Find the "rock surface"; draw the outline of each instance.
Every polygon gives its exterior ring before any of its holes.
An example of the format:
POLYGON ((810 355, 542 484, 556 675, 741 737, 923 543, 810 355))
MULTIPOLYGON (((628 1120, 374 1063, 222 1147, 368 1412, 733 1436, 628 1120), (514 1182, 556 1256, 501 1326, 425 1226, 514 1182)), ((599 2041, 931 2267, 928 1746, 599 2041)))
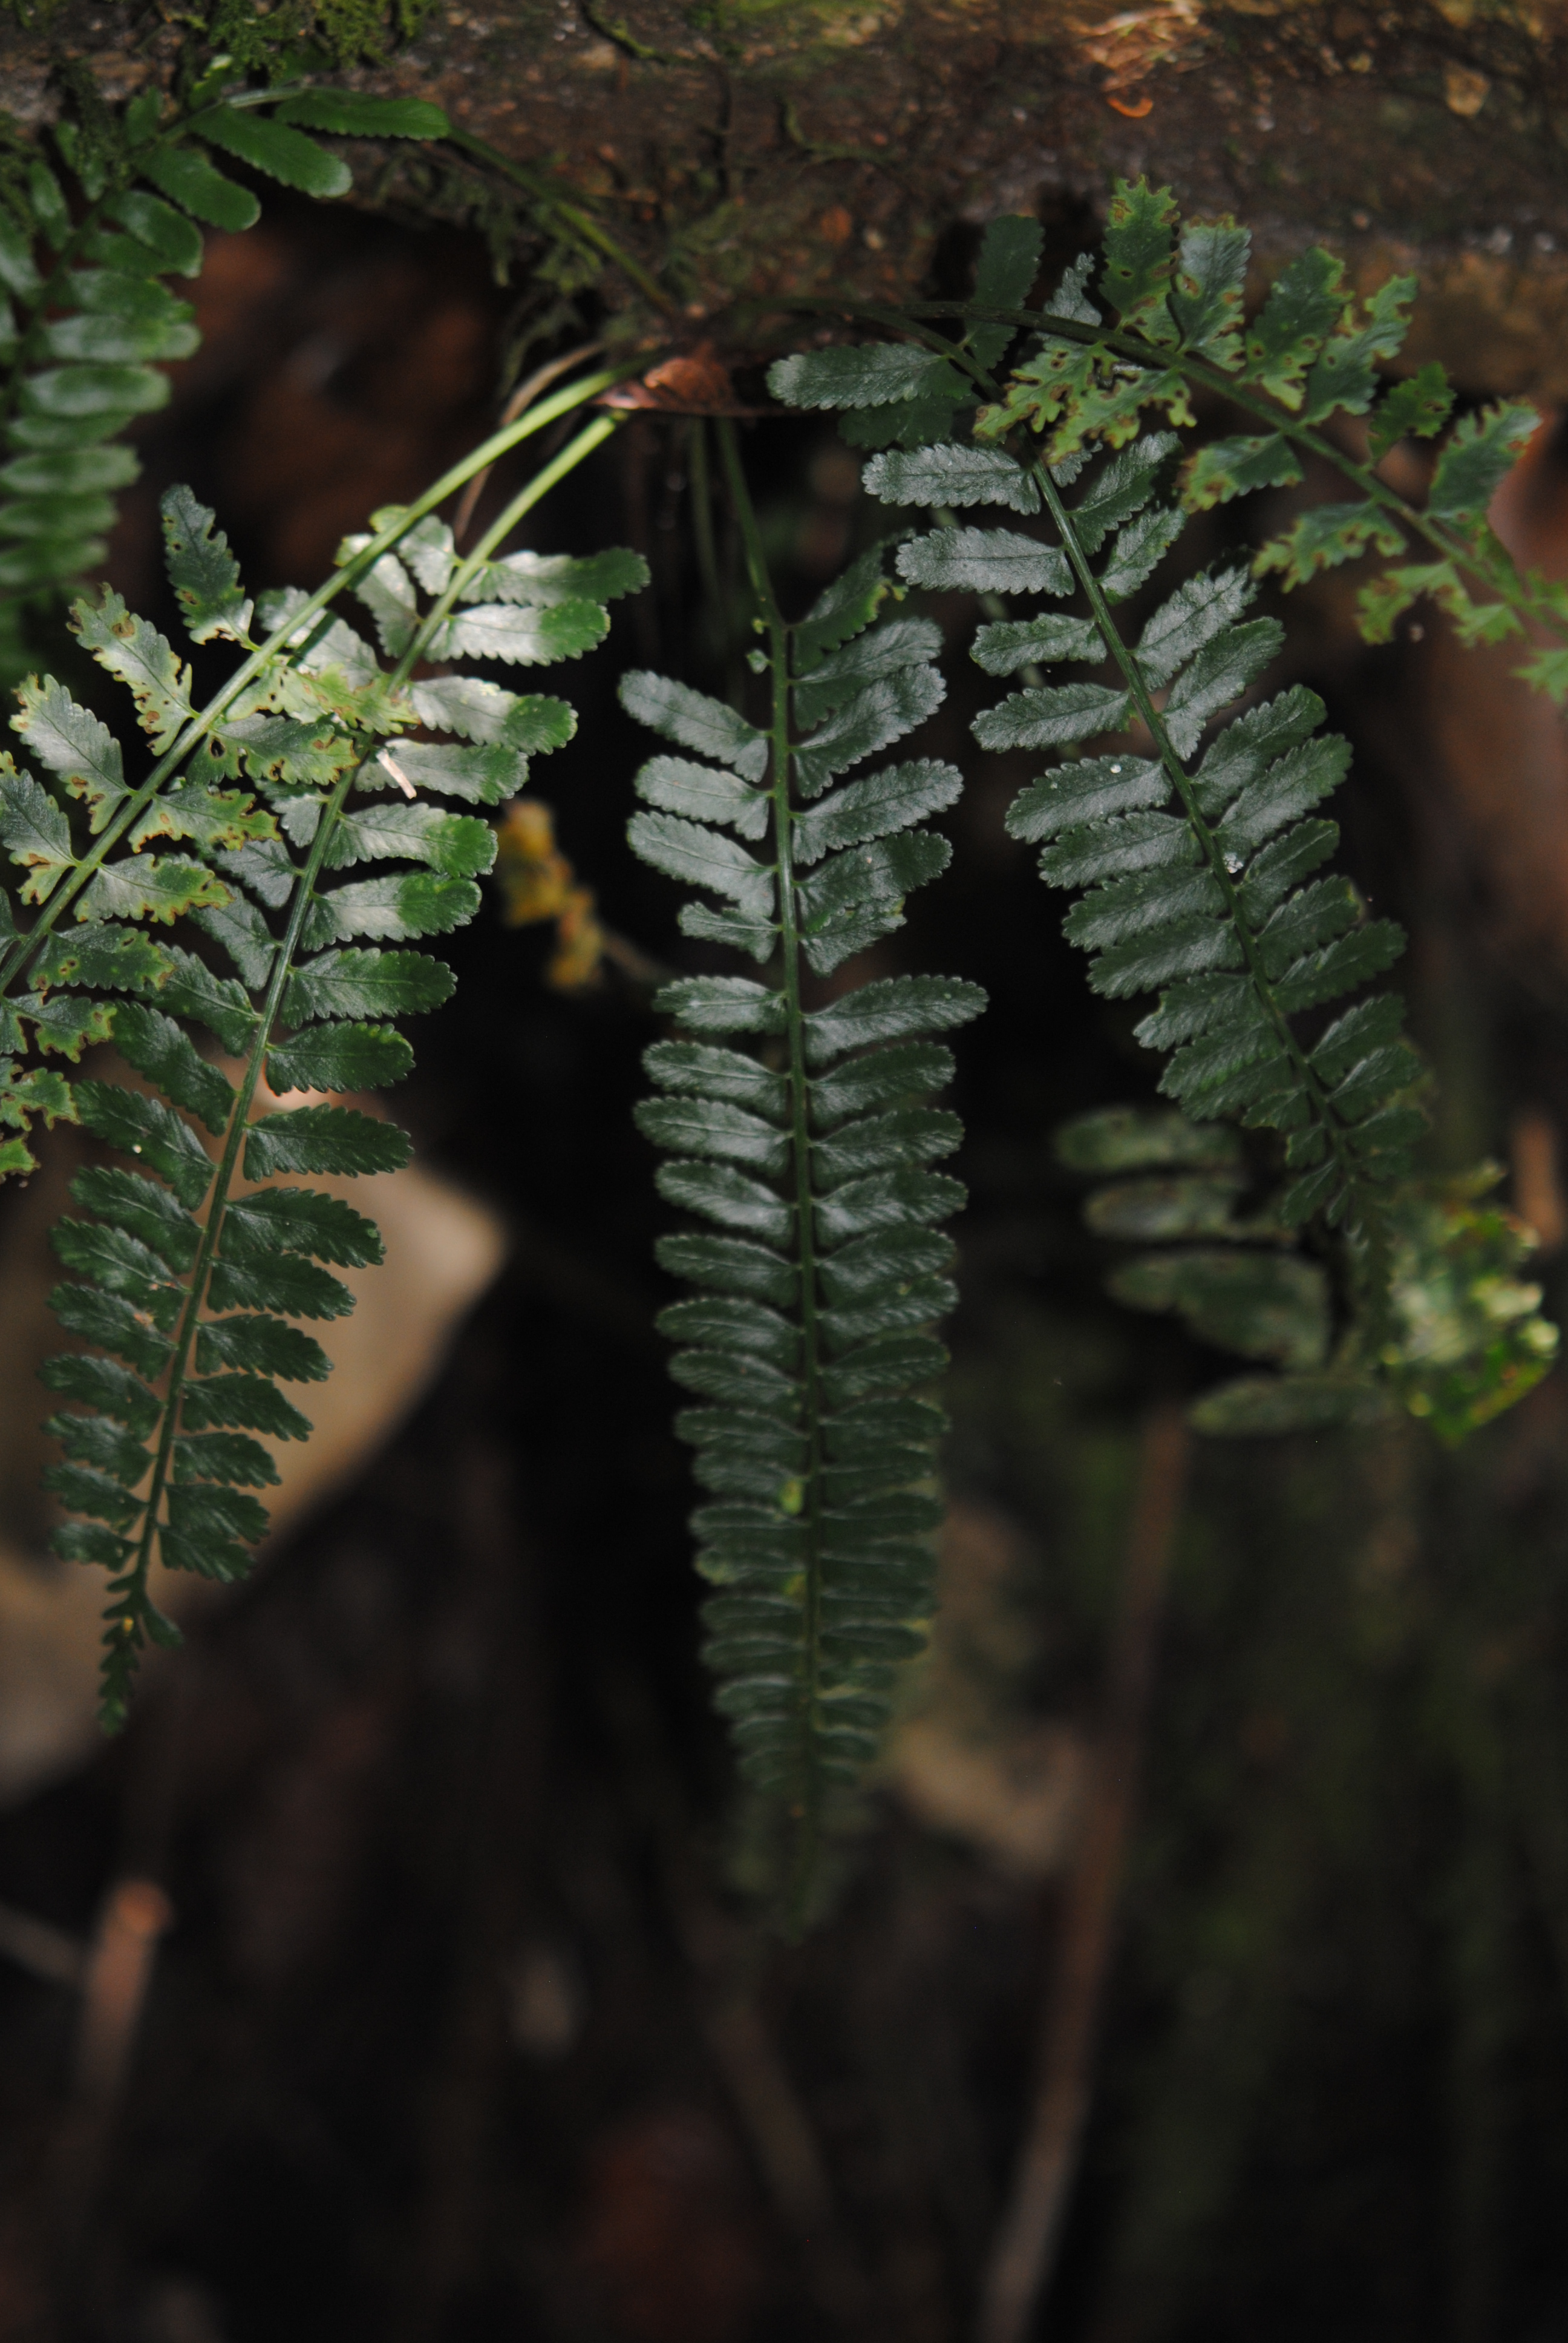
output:
MULTIPOLYGON (((1105 16, 1090 0, 533 0, 494 11, 438 4, 410 46, 355 75, 367 88, 434 97, 498 159, 358 156, 361 199, 486 217, 498 247, 546 241, 547 273, 569 290, 596 265, 578 232, 540 193, 566 198, 633 261, 644 283, 609 265, 600 288, 628 324, 652 323, 648 277, 694 331, 740 298, 830 295, 887 300, 959 276, 966 234, 999 211, 1038 206, 1070 259, 1118 173, 1169 181, 1189 211, 1235 214, 1254 227, 1260 279, 1314 239, 1344 253, 1359 286, 1413 268, 1424 287, 1409 357, 1442 356, 1466 389, 1568 396, 1568 187, 1561 166, 1568 123, 1568 6, 1561 0, 1408 0, 1389 8, 1257 0, 1226 8, 1178 0, 1105 16)), ((9 108, 26 122, 48 117, 51 63, 82 55, 116 96, 168 70, 176 33, 121 9, 70 0, 29 29, 8 23, 0 45, 9 108)), ((729 334, 743 345, 759 331, 742 315, 729 334)))

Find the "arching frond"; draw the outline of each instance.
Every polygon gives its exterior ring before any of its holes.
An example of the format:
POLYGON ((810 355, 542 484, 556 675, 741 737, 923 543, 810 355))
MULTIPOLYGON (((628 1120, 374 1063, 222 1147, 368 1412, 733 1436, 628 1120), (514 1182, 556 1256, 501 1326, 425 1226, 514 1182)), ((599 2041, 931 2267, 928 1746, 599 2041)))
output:
MULTIPOLYGON (((66 1404, 48 1425, 64 1453, 46 1479, 71 1517, 55 1534, 60 1553, 109 1571, 103 1715, 119 1721, 144 1642, 178 1640, 148 1591, 152 1562, 228 1582, 243 1576, 267 1515, 255 1493, 278 1478, 266 1440, 307 1438, 310 1423, 288 1392, 326 1375, 327 1354, 301 1323, 342 1316, 353 1296, 333 1271, 381 1258, 374 1224, 343 1201, 295 1180, 396 1170, 408 1159, 408 1140, 392 1121, 332 1098, 395 1085, 412 1066, 412 1049, 393 1021, 438 1005, 451 990, 450 970, 419 947, 472 919, 497 840, 480 814, 525 785, 529 758, 569 739, 576 720, 565 701, 457 675, 411 683, 413 665, 466 623, 487 627, 486 648, 529 663, 599 640, 608 622, 601 599, 644 582, 636 557, 603 557, 567 582, 548 572, 530 601, 529 557, 458 561, 445 525, 409 518, 410 562, 435 598, 423 609, 409 570, 387 549, 362 580, 362 597, 386 637, 387 599, 407 614, 390 673, 357 630, 294 592, 262 598, 258 623, 273 630, 166 789, 128 790, 119 742, 52 680, 26 687, 14 724, 34 763, 0 773, 0 838, 39 917, 25 930, 7 899, 4 1108, 14 1129, 35 1114, 71 1117, 128 1161, 81 1171, 53 1242, 70 1276, 52 1298, 62 1325, 87 1347, 50 1361, 43 1378, 66 1404), (146 1089, 22 1065, 26 1048, 75 1061, 87 1042, 109 1039, 146 1089), (77 882, 92 837, 117 820, 120 846, 76 890, 74 926, 46 925, 55 889, 77 882), (520 641, 506 627, 542 611, 568 622, 520 641), (186 919, 205 952, 146 932, 186 919), (300 1091, 327 1093, 327 1102, 289 1105, 300 1091)), ((192 719, 187 672, 163 637, 107 594, 75 616, 80 639, 128 689, 155 747, 186 736, 192 719)), ((213 517, 177 488, 164 499, 170 577, 194 640, 226 635, 249 649, 252 608, 213 517)), ((5 1143, 14 1169, 30 1161, 21 1131, 5 1143)), ((377 517, 384 537, 397 537, 397 514, 377 517)), ((579 434, 579 454, 612 427, 579 434)))

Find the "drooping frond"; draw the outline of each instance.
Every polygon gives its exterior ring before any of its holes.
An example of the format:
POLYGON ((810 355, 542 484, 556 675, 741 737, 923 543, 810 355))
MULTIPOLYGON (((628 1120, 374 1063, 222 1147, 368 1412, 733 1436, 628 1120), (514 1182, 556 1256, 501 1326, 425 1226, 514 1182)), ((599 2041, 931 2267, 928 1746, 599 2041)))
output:
MULTIPOLYGON (((1113 1000, 1156 994, 1137 1038, 1167 1056, 1160 1085, 1191 1124, 1228 1121, 1273 1133, 1287 1177, 1270 1215, 1287 1231, 1316 1219, 1346 1231, 1362 1369, 1383 1344, 1392 1261, 1391 1192, 1412 1175, 1412 1149, 1423 1133, 1421 1061, 1402 1036, 1402 1001, 1391 992, 1364 998, 1303 1032, 1295 1021, 1353 994, 1392 965, 1404 941, 1393 921, 1371 919, 1351 882, 1325 873, 1340 833, 1321 810, 1349 769, 1347 744, 1321 733, 1322 702, 1301 686, 1260 701, 1257 689, 1283 638, 1276 621, 1246 616, 1257 589, 1243 568, 1183 578, 1131 636, 1116 614, 1163 563, 1183 529, 1175 432, 1142 428, 1150 405, 1184 422, 1185 376, 1128 363, 1121 347, 1045 331, 1013 375, 1007 399, 975 417, 970 439, 882 433, 865 485, 887 504, 939 510, 942 524, 900 545, 896 564, 910 586, 977 594, 996 615, 978 630, 972 656, 990 675, 1023 679, 974 723, 982 748, 1055 755, 1010 808, 1009 830, 1040 847, 1041 876, 1076 896, 1064 930, 1091 957, 1091 986, 1113 1000), (1042 461, 1003 442, 1020 422, 1050 432, 1042 461)), ((1178 247, 1173 205, 1125 188, 1113 206, 1097 296, 1160 353, 1201 350, 1213 366, 1257 377, 1310 415, 1367 405, 1399 301, 1374 303, 1373 325, 1353 330, 1346 301, 1314 261, 1289 272, 1244 339, 1240 302, 1246 244, 1229 228, 1190 229, 1178 247)), ((890 345, 817 353, 774 368, 773 387, 800 404, 846 407, 851 392, 874 417, 914 399, 905 382, 937 358, 890 345)), ((1251 1254, 1147 1273, 1222 1288, 1319 1275, 1304 1260, 1251 1254)), ((1099 327, 1088 257, 1071 268, 1043 314, 1081 327, 1099 327)), ((1000 268, 1014 239, 990 231, 980 267, 1000 268)))
POLYGON ((634 673, 620 687, 627 708, 684 754, 654 756, 640 770, 630 841, 646 861, 711 896, 682 906, 683 932, 740 950, 764 976, 684 978, 655 1001, 679 1030, 646 1059, 661 1095, 638 1109, 640 1127, 668 1157, 657 1174, 661 1193, 706 1226, 660 1241, 661 1263, 699 1289, 660 1322, 678 1344, 672 1373, 700 1402, 678 1419, 710 1499, 694 1516, 701 1571, 716 1589, 706 1604, 707 1651, 748 1778, 801 1817, 803 1896, 823 1793, 855 1780, 879 1745, 899 1664, 920 1647, 931 1603, 936 1452, 944 1419, 924 1391, 945 1362, 930 1326, 952 1305, 951 1243, 939 1227, 963 1202, 959 1183, 933 1169, 959 1142, 958 1120, 927 1102, 951 1076, 951 1054, 936 1038, 978 1014, 984 998, 974 985, 934 977, 879 978, 808 1009, 806 987, 901 924, 904 896, 946 867, 947 841, 919 825, 959 797, 957 769, 924 758, 844 779, 921 722, 941 700, 937 630, 926 621, 877 617, 888 588, 882 554, 871 552, 827 591, 799 627, 784 628, 753 554, 769 618, 773 726, 764 732, 726 706, 658 676, 634 673))
MULTIPOLYGON (((1308 508, 1260 550, 1253 568, 1293 587, 1322 568, 1375 554, 1379 567, 1360 592, 1362 628, 1369 641, 1388 641, 1398 616, 1422 594, 1441 601, 1466 641, 1503 640, 1535 618, 1561 636, 1568 603, 1545 578, 1521 578, 1485 526, 1490 499, 1541 420, 1529 404, 1506 400, 1458 422, 1441 454, 1422 506, 1413 506, 1380 478, 1376 468, 1400 439, 1435 437, 1448 427, 1455 393, 1435 361, 1400 379, 1380 371, 1400 357, 1416 280, 1395 276, 1358 304, 1342 261, 1317 246, 1285 266, 1250 321, 1242 309, 1251 236, 1232 220, 1182 222, 1171 194, 1141 180, 1114 188, 1101 254, 1081 256, 1040 313, 1040 327, 998 393, 973 418, 976 439, 1000 444, 1021 426, 1040 436, 1042 459, 1055 468, 1093 447, 1115 450, 1138 439, 1153 412, 1179 429, 1194 424, 1194 386, 1240 407, 1249 428, 1203 444, 1183 468, 1181 502, 1194 511, 1258 490, 1300 485, 1306 455, 1339 468, 1358 491, 1351 499, 1308 508), (1335 416, 1367 417, 1367 459, 1352 457, 1322 428, 1335 416)), ((1550 647, 1533 654, 1521 672, 1559 699, 1568 692, 1568 652, 1550 647)), ((976 284, 975 309, 1020 307, 976 284)))
MULTIPOLYGON (((1028 661, 1070 678, 1012 691, 975 722, 985 749, 1062 750, 1110 738, 1100 752, 1049 767, 1020 793, 1008 817, 1010 833, 1040 846, 1041 876, 1081 895, 1065 922, 1068 937, 1091 955, 1091 985, 1111 999, 1157 991, 1160 1002, 1136 1030, 1147 1047, 1171 1051, 1161 1085, 1194 1121, 1230 1118, 1282 1132, 1294 1179, 1282 1204, 1288 1219, 1357 1217, 1368 1190, 1403 1175, 1424 1118, 1402 1098, 1421 1069, 1399 1033, 1402 1006, 1393 994, 1360 1003, 1311 1046, 1298 1039, 1291 1020, 1359 988, 1396 959, 1403 938, 1392 921, 1370 920, 1349 881, 1316 875, 1338 845, 1338 828, 1318 812, 1349 767, 1345 743, 1319 734, 1322 704, 1302 686, 1228 717, 1260 680, 1283 639, 1276 621, 1244 618, 1254 590, 1244 570, 1226 569, 1184 580, 1124 643, 1113 608, 1145 582, 1180 533, 1181 513, 1162 493, 1174 442, 1154 433, 1091 468, 1069 504, 1050 472, 1031 473, 1050 510, 1057 547, 954 544, 983 534, 940 528, 900 548, 900 568, 915 583, 945 579, 961 553, 977 587, 1010 597, 1027 561, 1045 608, 980 628, 973 656, 990 672, 1006 675, 1028 661), (1083 617, 1048 607, 1077 590, 1083 617)), ((887 458, 872 460, 868 485, 902 501, 940 501, 940 479, 920 478, 913 457, 890 478, 887 458)))
POLYGON ((347 163, 304 133, 307 127, 348 136, 432 139, 448 129, 442 110, 419 99, 381 99, 353 92, 313 88, 265 99, 237 88, 182 114, 155 86, 136 95, 117 117, 97 103, 89 136, 67 108, 53 135, 64 179, 39 151, 12 209, 0 201, 0 415, 6 459, 0 466, 0 597, 71 582, 103 558, 115 514, 114 493, 136 478, 140 464, 130 447, 111 444, 134 418, 166 405, 170 385, 160 363, 189 357, 200 342, 193 308, 161 280, 197 276, 203 263, 203 226, 243 231, 260 216, 257 199, 215 162, 231 156, 283 185, 318 198, 339 196, 352 183, 347 163))
MULTIPOLYGON (((411 684, 410 669, 468 616, 483 621, 519 606, 474 598, 485 562, 458 563, 444 526, 423 521, 411 558, 438 582, 427 612, 391 552, 360 582, 373 617, 401 579, 411 618, 390 675, 356 630, 290 593, 263 598, 260 619, 278 635, 166 788, 136 793, 141 811, 75 900, 75 925, 46 928, 51 896, 129 795, 116 739, 52 681, 26 686, 14 724, 47 781, 7 761, 0 781, 0 836, 39 920, 25 931, 6 900, 5 1111, 12 1125, 67 1114, 130 1162, 82 1171, 53 1242, 72 1278, 52 1298, 62 1324, 86 1347, 49 1362, 43 1379, 67 1405, 48 1426, 65 1454, 46 1477, 71 1518, 55 1534, 59 1552, 110 1572, 103 1715, 119 1721, 144 1641, 178 1639, 148 1589, 152 1563, 228 1582, 244 1575, 267 1516, 254 1491, 277 1480, 266 1440, 307 1438, 309 1423, 285 1389, 321 1379, 328 1361, 299 1321, 330 1321, 352 1308, 352 1292, 331 1271, 380 1259, 375 1226, 341 1199, 295 1180, 396 1170, 409 1144, 397 1125, 354 1104, 289 1104, 291 1093, 363 1094, 402 1080, 413 1053, 394 1021, 440 1005, 453 983, 445 964, 417 947, 470 920, 497 848, 490 822, 449 803, 494 806, 524 786, 529 758, 569 739, 575 720, 566 702, 457 675, 411 684), (109 1039, 146 1089, 21 1064, 25 1044, 75 1061, 87 1042, 109 1039), (132 922, 187 918, 206 952, 152 939, 132 922)), ((252 608, 213 518, 179 488, 164 500, 171 580, 193 638, 248 639, 252 608)), ((81 639, 130 689, 154 743, 176 735, 191 714, 184 669, 166 641, 109 595, 75 616, 81 639)), ((509 653, 533 661, 600 639, 608 625, 600 593, 628 591, 647 576, 636 557, 603 557, 568 601, 568 628, 509 653)), ((25 1139, 5 1143, 20 1168, 25 1139)))

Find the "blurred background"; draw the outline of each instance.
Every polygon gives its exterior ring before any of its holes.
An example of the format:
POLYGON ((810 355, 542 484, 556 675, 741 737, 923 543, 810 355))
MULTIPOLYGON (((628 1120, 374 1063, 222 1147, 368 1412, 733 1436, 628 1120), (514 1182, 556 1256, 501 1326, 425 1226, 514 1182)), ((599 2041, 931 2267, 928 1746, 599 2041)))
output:
MULTIPOLYGON (((1134 1503, 1181 1403, 1234 1366, 1165 1322, 1118 1311, 1051 1134, 1073 1112, 1154 1095, 1129 1008, 1095 1001, 1004 809, 1027 767, 974 753, 964 659, 920 748, 965 763, 952 870, 876 956, 878 969, 961 971, 992 1001, 959 1052, 967 1141, 941 1620, 815 1936, 789 1948, 759 1927, 743 1890, 755 1858, 698 1661, 686 1466, 663 1363, 651 1153, 630 1121, 660 969, 701 964, 675 933, 676 893, 624 847, 638 739, 612 697, 619 666, 647 663, 721 693, 746 682, 735 549, 719 529, 718 598, 704 587, 691 530, 692 421, 640 414, 536 517, 542 551, 634 544, 654 578, 571 676, 578 736, 535 774, 542 802, 476 926, 451 940, 457 995, 414 1032, 419 1068, 392 1104, 418 1142, 415 1185, 367 1203, 400 1233, 370 1336, 336 1381, 331 1441, 245 1591, 191 1619, 188 1651, 149 1672, 129 1731, 103 1746, 85 1720, 83 1604, 39 1559, 46 1227, 73 1158, 0 1202, 0 2337, 7 2343, 959 2343, 973 2326, 1097 1863, 1120 1893, 1090 2060, 1093 2096, 1038 2331, 1077 2343, 1568 2343, 1568 1463, 1561 1375, 1453 1452, 1412 1422, 1336 1435, 1191 1443, 1153 1534, 1134 1503), (1103 1785, 1142 1746, 1126 1843, 1103 1785)), ((1431 1165, 1501 1161, 1560 1314, 1565 1213, 1556 1166, 1568 1101, 1568 762, 1559 719, 1510 679, 1513 651, 1460 652, 1430 614, 1369 650, 1342 572, 1283 605, 1292 637, 1274 681, 1310 681, 1357 752, 1338 814, 1357 881, 1412 938, 1399 974, 1442 1088, 1431 1165)), ((156 554, 156 496, 176 478, 217 508, 253 587, 319 582, 343 531, 420 487, 487 429, 530 323, 476 236, 275 200, 251 235, 216 239, 195 292, 204 345, 148 428, 107 575, 136 608, 173 628, 156 554)), ((745 427, 747 459, 792 614, 885 522, 829 426, 773 419, 745 427)), ((1518 559, 1568 576, 1568 458, 1551 417, 1493 518, 1518 559)), ((1261 538, 1285 509, 1252 502, 1191 527, 1191 564, 1261 538)), ((1070 260, 1093 226, 1064 203, 1047 259, 1070 260)), ((535 335, 528 366, 592 329, 592 313, 535 335)), ((937 252, 936 283, 965 282, 964 229, 937 252)), ((961 644, 974 614, 958 598, 938 612, 961 644)))

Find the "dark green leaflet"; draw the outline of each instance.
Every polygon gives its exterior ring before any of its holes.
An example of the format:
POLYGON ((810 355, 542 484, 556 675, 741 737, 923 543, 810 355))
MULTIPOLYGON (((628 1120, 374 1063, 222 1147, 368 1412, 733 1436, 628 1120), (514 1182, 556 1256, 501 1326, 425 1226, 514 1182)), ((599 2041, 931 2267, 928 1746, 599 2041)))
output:
POLYGON ((75 207, 42 151, 28 171, 28 199, 0 214, 0 597, 69 583, 103 558, 117 491, 137 477, 135 452, 113 441, 133 417, 163 406, 170 388, 159 363, 189 356, 198 344, 193 309, 160 280, 198 274, 204 251, 200 225, 243 231, 260 215, 255 196, 218 167, 231 155, 285 184, 320 198, 339 196, 351 183, 346 163, 306 136, 299 123, 351 136, 432 139, 448 129, 441 109, 417 100, 380 100, 333 90, 261 93, 237 88, 183 117, 150 90, 113 116, 100 105, 90 138, 66 113, 54 137, 61 165, 79 191, 75 207))
MULTIPOLYGON (((156 1095, 5 1061, 4 1097, 35 1091, 34 1111, 70 1114, 129 1161, 81 1172, 54 1243, 73 1280, 54 1296, 64 1326, 95 1350, 51 1361, 44 1379, 67 1405, 49 1425, 64 1453, 48 1482, 72 1517, 55 1537, 61 1553, 108 1569, 104 1720, 119 1722, 144 1642, 178 1640, 148 1592, 152 1562, 229 1582, 243 1576, 267 1515, 255 1491, 277 1478, 263 1438, 306 1438, 309 1421, 279 1388, 321 1379, 327 1354, 295 1321, 329 1321, 353 1307, 352 1291, 331 1271, 373 1264, 382 1251, 374 1224, 339 1197, 295 1184, 293 1175, 377 1173, 401 1166, 409 1146, 396 1124, 334 1102, 255 1112, 260 1089, 358 1091, 401 1080, 413 1053, 386 1018, 435 1006, 450 991, 450 971, 408 945, 470 919, 496 845, 487 821, 417 798, 394 751, 400 729, 443 715, 406 676, 439 634, 529 489, 464 565, 440 524, 418 524, 424 564, 442 580, 433 609, 418 612, 390 676, 343 620, 320 628, 301 596, 274 598, 285 637, 196 749, 180 783, 151 801, 129 838, 186 840, 193 882, 157 890, 158 859, 136 851, 101 867, 121 917, 185 913, 236 972, 101 919, 46 936, 30 965, 39 992, 12 1001, 13 1041, 70 1056, 107 1033, 156 1095), (191 1038, 193 1023, 242 1063, 233 1081, 191 1038), (75 1001, 72 990, 107 986, 123 997, 75 1001)), ((15 726, 58 791, 83 800, 89 826, 126 796, 116 742, 50 681, 25 690, 15 726)), ((252 613, 224 540, 186 490, 172 490, 164 507, 170 576, 193 636, 246 635, 252 613)), ((182 668, 166 641, 116 607, 78 612, 78 631, 133 690, 148 729, 177 730, 189 710, 182 668)), ((76 857, 61 796, 14 766, 0 777, 0 839, 24 875, 21 896, 45 901, 76 857)), ((574 719, 565 704, 448 677, 492 721, 481 797, 512 794, 527 778, 528 754, 569 737, 574 719)), ((580 565, 602 591, 627 591, 646 575, 633 556, 580 565)), ((613 427, 596 422, 575 444, 574 462, 613 427)), ((373 612, 388 562, 387 553, 365 588, 373 612)), ((467 753, 429 744, 427 759, 467 753)))
POLYGON ((709 1499, 694 1515, 699 1569, 716 1589, 706 1604, 707 1652, 747 1778, 799 1815, 796 1916, 804 1909, 824 1794, 855 1780, 878 1746, 900 1663, 920 1647, 932 1597, 930 1537, 941 1513, 934 1484, 941 1412, 920 1393, 945 1361, 930 1326, 952 1304, 951 1246, 939 1226, 963 1201, 958 1183, 933 1168, 958 1144, 958 1122, 926 1101, 951 1075, 950 1053, 930 1038, 968 1021, 983 1004, 977 987, 943 978, 883 978, 809 1011, 802 988, 901 924, 903 894, 945 867, 947 842, 916 825, 959 796, 957 770, 924 759, 836 783, 920 722, 941 698, 935 628, 901 618, 874 624, 888 585, 881 556, 867 557, 792 630, 778 618, 731 439, 726 456, 769 631, 773 725, 761 732, 724 706, 653 675, 625 679, 627 706, 678 746, 716 761, 655 756, 637 779, 644 804, 628 834, 644 860, 720 899, 682 907, 685 933, 732 944, 763 968, 762 979, 691 978, 669 985, 655 1003, 689 1037, 657 1043, 646 1061, 661 1094, 638 1110, 641 1129, 668 1157, 658 1174, 661 1192, 708 1227, 661 1241, 660 1262, 699 1290, 660 1322, 679 1347, 671 1371, 698 1401, 678 1419, 709 1499), (760 1055, 734 1043, 742 1035, 764 1037, 760 1055))

